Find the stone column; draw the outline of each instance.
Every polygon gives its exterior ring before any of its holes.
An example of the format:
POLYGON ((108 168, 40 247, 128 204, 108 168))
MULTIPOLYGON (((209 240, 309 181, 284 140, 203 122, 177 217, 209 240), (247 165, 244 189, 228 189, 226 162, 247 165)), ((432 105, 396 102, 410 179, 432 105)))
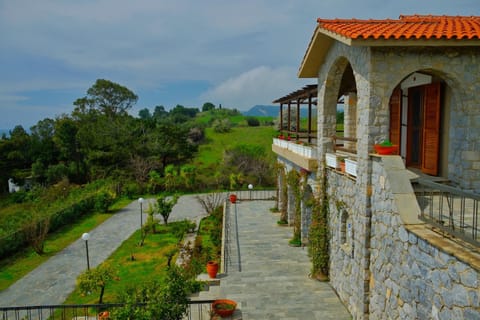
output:
MULTIPOLYGON (((357 134, 356 135, 357 125, 357 95, 355 92, 351 92, 344 96, 344 137, 352 138, 356 138, 357 134)), ((356 150, 356 142, 345 141, 344 146, 348 149, 356 150)))

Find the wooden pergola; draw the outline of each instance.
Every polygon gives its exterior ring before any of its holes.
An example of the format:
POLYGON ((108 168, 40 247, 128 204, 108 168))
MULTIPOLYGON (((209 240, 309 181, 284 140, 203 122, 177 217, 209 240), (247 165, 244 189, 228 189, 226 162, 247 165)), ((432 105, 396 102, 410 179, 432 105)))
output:
POLYGON ((280 103, 280 131, 283 135, 284 131, 288 137, 294 135, 297 142, 300 138, 304 139, 306 138, 308 143, 312 143, 312 139, 316 139, 316 130, 312 130, 312 106, 317 106, 317 84, 313 85, 308 85, 283 97, 274 100, 273 103, 280 103), (300 113, 301 105, 308 105, 308 112, 307 127, 306 131, 300 129, 300 121, 301 115, 300 113), (291 107, 296 107, 296 117, 294 130, 292 130, 291 111, 291 107), (284 125, 284 106, 287 105, 287 118, 286 125, 284 125))

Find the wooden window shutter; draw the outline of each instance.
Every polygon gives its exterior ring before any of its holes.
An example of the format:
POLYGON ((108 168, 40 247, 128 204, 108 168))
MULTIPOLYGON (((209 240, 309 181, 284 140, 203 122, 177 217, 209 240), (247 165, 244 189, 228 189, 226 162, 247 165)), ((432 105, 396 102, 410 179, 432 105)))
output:
MULTIPOLYGON (((401 103, 402 93, 400 88, 396 88, 393 92, 390 99, 390 130, 389 139, 393 144, 400 145, 401 135, 401 103)), ((397 152, 398 155, 398 149, 397 152)))
POLYGON ((422 168, 422 172, 432 175, 438 175, 438 164, 440 144, 440 110, 441 88, 441 83, 433 83, 425 86, 425 95, 424 118, 423 143, 422 168))

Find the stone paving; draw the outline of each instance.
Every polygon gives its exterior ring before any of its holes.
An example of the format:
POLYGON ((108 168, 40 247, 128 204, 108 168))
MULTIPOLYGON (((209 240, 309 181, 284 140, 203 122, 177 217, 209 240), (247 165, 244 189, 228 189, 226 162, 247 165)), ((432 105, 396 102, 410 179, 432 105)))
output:
MULTIPOLYGON (((292 237, 292 227, 277 227, 278 215, 271 213, 269 209, 274 206, 274 201, 244 201, 230 207, 230 234, 234 235, 234 230, 238 230, 238 240, 239 248, 231 248, 230 252, 232 260, 228 268, 228 274, 221 276, 220 287, 221 296, 238 301, 243 320, 260 319, 281 319, 285 320, 302 319, 351 319, 350 315, 334 291, 328 283, 310 279, 309 274, 311 265, 307 253, 307 248, 289 246, 288 242, 292 237)), ((234 240, 229 243, 234 246, 238 241, 234 240)))

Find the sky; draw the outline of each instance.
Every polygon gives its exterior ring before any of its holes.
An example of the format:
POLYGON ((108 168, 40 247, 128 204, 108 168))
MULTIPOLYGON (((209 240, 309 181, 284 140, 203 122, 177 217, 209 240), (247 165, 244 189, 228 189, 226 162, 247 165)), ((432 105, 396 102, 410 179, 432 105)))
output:
POLYGON ((256 105, 271 105, 272 101, 308 84, 316 83, 316 79, 297 79, 297 72, 319 18, 397 19, 401 14, 480 15, 480 0, 201 0, 41 0, 0 0, 0 129, 12 129, 18 124, 27 129, 41 120, 71 113, 74 101, 85 96, 88 89, 99 79, 106 79, 126 87, 139 96, 138 102, 130 112, 135 117, 142 108, 153 109, 161 104, 168 110, 178 105, 201 108, 205 102, 245 111, 256 105))

